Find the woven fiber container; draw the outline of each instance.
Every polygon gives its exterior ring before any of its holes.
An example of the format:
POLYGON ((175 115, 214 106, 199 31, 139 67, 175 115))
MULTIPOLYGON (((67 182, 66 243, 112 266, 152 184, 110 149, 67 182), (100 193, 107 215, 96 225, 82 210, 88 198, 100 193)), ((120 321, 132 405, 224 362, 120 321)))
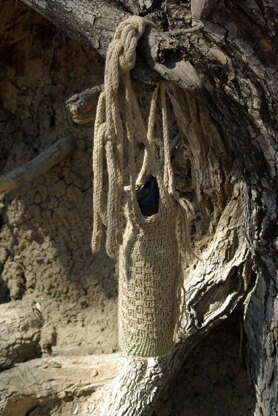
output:
POLYGON ((177 243, 175 234, 176 220, 176 206, 164 190, 160 189, 160 201, 159 212, 149 217, 143 217, 138 206, 132 219, 130 212, 134 211, 127 208, 127 224, 123 238, 123 243, 120 247, 119 260, 119 342, 121 349, 130 354, 147 357, 164 355, 172 348, 175 323, 175 310, 177 266, 177 243))

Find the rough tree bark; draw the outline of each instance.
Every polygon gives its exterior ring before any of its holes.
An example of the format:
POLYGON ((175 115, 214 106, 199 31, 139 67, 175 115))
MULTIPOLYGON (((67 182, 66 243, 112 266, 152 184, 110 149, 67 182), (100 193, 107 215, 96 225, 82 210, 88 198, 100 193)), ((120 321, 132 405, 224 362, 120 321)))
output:
MULTIPOLYGON (((22 415, 29 414, 30 408, 34 411, 37 407, 35 414, 42 415, 42 407, 40 406, 43 402, 44 408, 60 400, 64 399, 68 400, 75 396, 87 395, 94 393, 114 377, 117 371, 117 367, 121 362, 120 358, 118 361, 108 355, 103 358, 99 356, 75 357, 52 357, 37 359, 25 363, 18 367, 13 368, 0 374, 0 407, 1 415, 5 416, 22 415)), ((84 414, 94 414, 95 403, 86 403, 86 409, 84 414), (87 410, 92 408, 92 412, 87 410)))
POLYGON ((24 306, 19 303, 14 305, 6 304, 0 307, 1 314, 0 321, 0 331, 1 335, 0 346, 0 371, 11 367, 16 363, 22 360, 40 357, 40 347, 39 343, 40 339, 40 329, 43 324, 39 314, 39 311, 31 306, 24 305, 24 306))
MULTIPOLYGON (((71 36, 94 48, 104 57, 117 23, 132 13, 139 13, 154 21, 158 28, 147 29, 138 49, 139 63, 133 75, 136 80, 148 84, 158 76, 173 82, 180 87, 182 110, 187 114, 188 126, 180 126, 188 154, 196 203, 207 220, 209 232, 207 242, 195 242, 196 249, 201 259, 195 261, 187 271, 185 286, 185 306, 183 312, 183 333, 173 353, 161 359, 138 359, 123 357, 120 371, 106 393, 98 413, 113 415, 150 415, 162 389, 187 358, 193 348, 211 328, 231 313, 240 301, 244 304, 243 316, 251 378, 256 390, 256 415, 273 416, 278 410, 277 347, 278 323, 277 278, 277 254, 278 248, 277 225, 277 56, 278 4, 274 0, 224 1, 192 0, 192 8, 189 2, 129 1, 23 0, 29 5, 61 27, 71 36)), ((94 94, 86 94, 91 106, 85 108, 93 108, 94 94)), ((8 413, 9 403, 6 399, 3 409, 8 413)))

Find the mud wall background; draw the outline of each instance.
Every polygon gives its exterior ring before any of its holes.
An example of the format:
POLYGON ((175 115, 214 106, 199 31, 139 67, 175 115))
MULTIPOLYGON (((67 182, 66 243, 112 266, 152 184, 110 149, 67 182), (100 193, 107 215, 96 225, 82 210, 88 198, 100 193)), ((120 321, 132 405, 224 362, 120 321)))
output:
POLYGON ((92 227, 91 146, 92 127, 75 127, 70 120, 64 102, 75 93, 100 82, 102 77, 103 63, 93 51, 87 50, 68 38, 51 24, 19 2, 1 1, 1 64, 0 87, 1 173, 6 172, 28 161, 65 134, 72 133, 77 139, 77 148, 70 157, 44 175, 21 189, 13 191, 1 197, 1 293, 1 302, 20 299, 39 302, 46 324, 43 329, 49 333, 48 325, 59 328, 56 349, 65 353, 73 353, 82 346, 88 353, 110 352, 117 347, 116 310, 116 284, 113 265, 105 255, 91 256, 90 239, 92 227))
MULTIPOLYGON (((41 330, 39 354, 68 355, 111 353, 117 350, 117 283, 114 263, 102 252, 94 257, 91 253, 90 244, 92 225, 92 174, 91 169, 92 125, 76 126, 70 119, 64 102, 75 93, 101 83, 103 75, 103 62, 95 52, 87 49, 67 37, 48 21, 19 2, 7 0, 0 0, 0 131, 1 137, 0 170, 1 174, 27 162, 64 135, 70 133, 77 137, 77 147, 71 156, 44 175, 22 188, 0 196, 0 303, 14 302, 38 305, 45 322, 41 330)), ((170 416, 247 415, 252 414, 252 396, 249 389, 244 359, 240 359, 239 348, 240 331, 235 317, 213 333, 198 349, 179 377, 162 399, 156 412, 157 416, 170 416), (212 403, 213 407, 203 406, 201 402, 212 403)), ((177 172, 183 164, 181 152, 176 154, 177 172)), ((178 173, 181 178, 189 172, 185 162, 182 172, 178 173)), ((207 221, 202 219, 202 228, 207 229, 207 221)))

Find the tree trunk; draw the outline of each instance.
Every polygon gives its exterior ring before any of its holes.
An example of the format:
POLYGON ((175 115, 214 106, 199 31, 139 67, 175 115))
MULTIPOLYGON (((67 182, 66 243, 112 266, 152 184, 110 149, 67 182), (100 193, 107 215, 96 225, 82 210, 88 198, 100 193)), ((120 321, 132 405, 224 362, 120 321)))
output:
MULTIPOLYGON (((6 416, 22 415, 29 414, 30 406, 32 410, 37 409, 37 416, 42 414, 43 409, 52 407, 54 403, 60 400, 70 401, 72 397, 94 395, 93 401, 86 403, 86 409, 83 414, 90 414, 87 407, 94 408, 97 403, 97 391, 114 377, 117 370, 117 366, 121 363, 120 358, 117 362, 114 356, 112 361, 108 354, 103 358, 99 356, 77 357, 51 357, 32 360, 0 374, 0 388, 1 396, 0 407, 1 415, 6 416)), ((78 405, 76 410, 80 410, 78 405)))
POLYGON ((40 356, 40 329, 43 324, 38 311, 35 307, 24 305, 15 305, 5 304, 0 307, 1 314, 0 319, 0 330, 1 334, 0 347, 0 370, 6 369, 11 367, 15 364, 32 358, 36 358, 40 356))
MULTIPOLYGON (((150 416, 161 392, 189 356, 192 349, 217 323, 229 316, 238 304, 244 305, 243 317, 251 379, 256 391, 256 404, 255 415, 274 416, 278 408, 277 324, 278 320, 277 281, 278 251, 277 220, 277 57, 278 5, 274 0, 224 1, 195 0, 191 2, 132 1, 103 1, 23 0, 30 6, 61 27, 71 36, 96 50, 104 57, 117 24, 132 13, 144 15, 155 23, 156 27, 147 30, 138 48, 139 62, 133 73, 133 78, 145 85, 161 76, 178 86, 181 109, 186 114, 187 126, 179 126, 182 134, 183 163, 189 165, 189 182, 185 192, 191 193, 196 215, 192 235, 198 257, 188 269, 184 286, 185 296, 182 314, 183 334, 172 353, 161 359, 144 359, 124 357, 118 375, 103 395, 103 401, 98 410, 99 414, 150 416)), ((94 106, 94 94, 86 94, 85 117, 89 122, 92 117, 86 115, 94 106)), ((76 114, 76 121, 81 120, 77 111, 74 100, 68 108, 76 114)), ((178 170, 178 151, 174 156, 178 170)))

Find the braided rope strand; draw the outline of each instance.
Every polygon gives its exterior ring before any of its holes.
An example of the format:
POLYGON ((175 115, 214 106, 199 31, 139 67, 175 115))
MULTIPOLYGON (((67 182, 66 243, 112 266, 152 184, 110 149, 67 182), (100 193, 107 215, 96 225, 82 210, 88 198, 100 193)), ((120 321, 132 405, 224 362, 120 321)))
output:
MULTIPOLYGON (((145 29, 145 21, 141 17, 133 16, 123 22, 118 26, 113 39, 108 48, 105 69, 105 90, 100 96, 97 108, 96 117, 94 139, 93 164, 94 178, 94 199, 93 203, 94 213, 94 226, 92 240, 92 248, 93 252, 99 251, 102 235, 102 224, 107 225, 106 240, 106 250, 109 256, 114 257, 117 250, 119 239, 121 200, 123 185, 123 150, 124 134, 123 121, 120 115, 118 93, 119 95, 120 73, 128 74, 135 64, 136 58, 136 46, 145 29), (103 184, 103 169, 104 147, 108 174, 108 185, 107 210, 104 209, 103 184)), ((134 100, 129 93, 129 99, 130 103, 134 108, 134 100)), ((130 132, 130 142, 134 133, 130 132)), ((129 115, 130 121, 133 117, 133 113, 129 115)))

